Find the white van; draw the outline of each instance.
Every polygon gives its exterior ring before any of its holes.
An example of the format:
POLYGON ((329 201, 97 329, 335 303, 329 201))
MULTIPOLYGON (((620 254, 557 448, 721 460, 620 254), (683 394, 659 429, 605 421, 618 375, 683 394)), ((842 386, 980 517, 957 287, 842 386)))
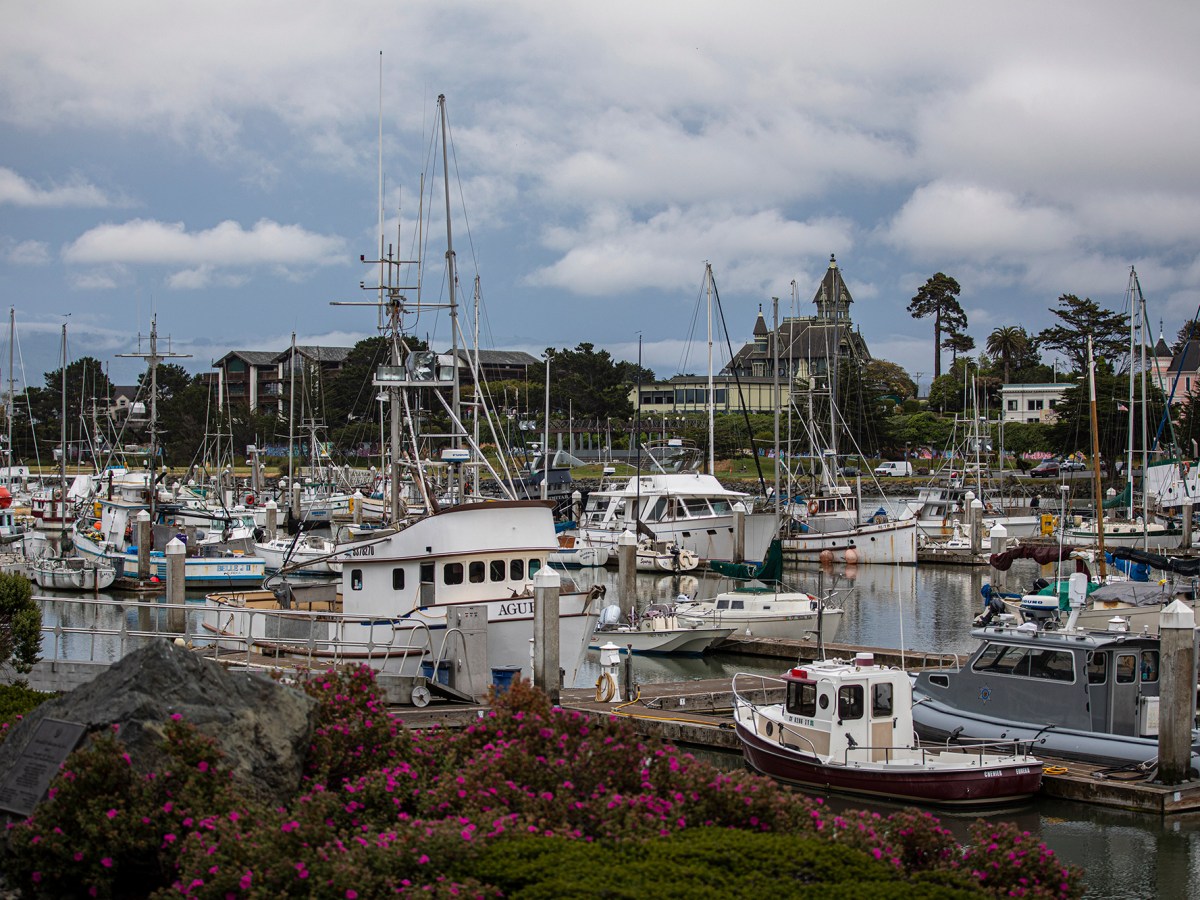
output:
POLYGON ((874 469, 874 475, 879 476, 912 476, 912 468, 911 463, 904 461, 884 461, 879 466, 874 469))

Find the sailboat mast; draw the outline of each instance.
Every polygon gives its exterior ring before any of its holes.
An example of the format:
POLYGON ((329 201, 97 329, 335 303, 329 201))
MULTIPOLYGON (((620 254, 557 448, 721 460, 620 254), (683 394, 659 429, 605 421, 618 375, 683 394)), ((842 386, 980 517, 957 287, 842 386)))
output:
POLYGON ((1089 410, 1092 439, 1093 465, 1093 489, 1095 498, 1099 572, 1101 581, 1106 580, 1103 501, 1100 468, 1096 384, 1093 356, 1092 337, 1089 333, 1087 341, 1087 356, 1089 372, 1089 410))
POLYGON ((774 458, 774 485, 775 511, 778 520, 780 509, 780 469, 781 459, 780 436, 780 398, 779 361, 779 297, 772 297, 773 315, 773 396, 774 458))
MULTIPOLYGON (((441 117, 443 166, 447 246, 446 252, 450 325, 452 340, 453 377, 452 388, 452 408, 455 421, 461 422, 460 407, 461 402, 460 391, 458 340, 458 315, 456 295, 456 262, 453 248, 449 181, 448 156, 447 118, 445 104, 445 95, 439 95, 438 102, 441 117)), ((452 438, 452 446, 456 448, 460 447, 460 435, 456 429, 452 438)))
MULTIPOLYGON (((13 464, 13 420, 15 413, 14 351, 15 337, 15 308, 10 307, 10 333, 8 369, 9 373, 9 389, 7 399, 7 465, 11 468, 13 464)), ((8 476, 12 477, 11 470, 8 476)))
POLYGON ((291 338, 291 352, 289 358, 290 381, 289 386, 289 426, 288 465, 288 477, 289 491, 294 483, 294 457, 295 393, 296 334, 293 330, 291 338))
POLYGON ((65 322, 62 326, 61 339, 62 372, 61 383, 60 443, 60 503, 57 512, 65 526, 65 511, 67 487, 66 482, 66 458, 67 400, 67 326, 65 322))
POLYGON ((706 263, 707 328, 707 355, 708 373, 707 392, 708 458, 708 474, 715 476, 715 433, 713 359, 712 308, 712 288, 713 284, 711 264, 706 263))

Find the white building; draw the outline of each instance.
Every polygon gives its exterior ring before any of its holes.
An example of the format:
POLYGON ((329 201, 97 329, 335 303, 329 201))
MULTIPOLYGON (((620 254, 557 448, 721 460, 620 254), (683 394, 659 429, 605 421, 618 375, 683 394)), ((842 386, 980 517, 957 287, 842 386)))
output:
POLYGON ((1066 383, 1048 383, 1046 384, 1006 384, 1001 387, 1001 420, 1005 423, 1052 423, 1056 418, 1055 408, 1067 389, 1073 385, 1066 383))

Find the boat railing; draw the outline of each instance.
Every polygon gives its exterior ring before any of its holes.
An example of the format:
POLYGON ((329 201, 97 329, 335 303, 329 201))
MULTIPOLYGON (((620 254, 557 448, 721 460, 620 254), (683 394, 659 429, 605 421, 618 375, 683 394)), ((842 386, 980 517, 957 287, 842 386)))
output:
POLYGON ((325 668, 336 664, 368 661, 376 668, 387 668, 387 663, 433 653, 434 642, 426 622, 389 619, 366 619, 327 612, 257 610, 246 606, 209 607, 198 603, 170 604, 153 599, 115 601, 105 598, 36 596, 42 612, 40 666, 54 667, 65 662, 109 666, 154 640, 168 640, 228 663, 260 667, 280 664, 273 661, 285 657, 287 667, 325 668), (333 622, 337 633, 347 625, 368 626, 365 634, 346 639, 335 633, 328 638, 318 636, 317 622, 323 627, 333 622), (256 637, 270 633, 267 623, 270 615, 288 620, 295 638, 256 637), (241 618, 240 634, 226 633, 226 627, 241 618), (310 628, 294 625, 306 618, 311 619, 310 628))

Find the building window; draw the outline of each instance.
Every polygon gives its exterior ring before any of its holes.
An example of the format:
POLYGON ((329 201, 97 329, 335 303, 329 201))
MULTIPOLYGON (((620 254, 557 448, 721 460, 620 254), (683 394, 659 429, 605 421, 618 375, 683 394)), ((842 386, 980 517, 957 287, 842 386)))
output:
POLYGON ((765 373, 764 362, 754 362, 752 365, 752 373, 754 377, 763 377, 765 373))
POLYGON ((1018 407, 1018 401, 1014 399, 1009 399, 1007 402, 1007 409, 1010 411, 1017 411, 1018 407))

